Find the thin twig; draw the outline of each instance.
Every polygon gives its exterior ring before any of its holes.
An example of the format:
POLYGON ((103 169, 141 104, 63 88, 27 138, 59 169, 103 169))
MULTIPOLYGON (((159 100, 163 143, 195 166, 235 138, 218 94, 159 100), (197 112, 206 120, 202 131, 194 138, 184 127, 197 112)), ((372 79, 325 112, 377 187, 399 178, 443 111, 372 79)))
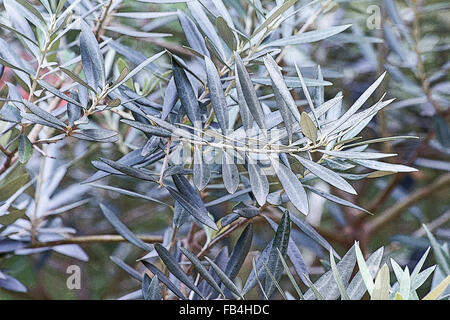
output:
MULTIPOLYGON (((36 242, 28 247, 33 248, 52 247, 61 245, 74 244, 79 244, 102 243, 109 243, 126 242, 126 239, 119 235, 91 235, 87 236, 81 236, 73 237, 65 239, 46 242, 36 242)), ((163 240, 161 236, 137 235, 138 238, 147 243, 161 243, 163 240)))

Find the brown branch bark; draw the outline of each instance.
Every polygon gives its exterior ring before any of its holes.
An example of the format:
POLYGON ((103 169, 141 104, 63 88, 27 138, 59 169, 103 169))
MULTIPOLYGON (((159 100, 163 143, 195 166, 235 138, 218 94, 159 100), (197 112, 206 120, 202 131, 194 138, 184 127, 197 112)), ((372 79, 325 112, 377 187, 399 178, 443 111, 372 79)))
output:
POLYGON ((367 231, 370 235, 376 232, 386 225, 392 222, 396 219, 408 208, 414 204, 422 200, 436 192, 444 190, 450 186, 450 173, 446 173, 448 174, 443 175, 436 180, 431 184, 424 187, 416 191, 402 201, 399 202, 382 213, 378 215, 372 220, 368 222, 367 227, 367 231))
MULTIPOLYGON (((29 246, 29 248, 33 248, 52 247, 61 245, 74 244, 102 243, 111 243, 126 242, 126 239, 119 235, 91 235, 87 236, 78 236, 60 240, 45 242, 37 242, 29 246)), ((162 236, 139 235, 138 238, 147 243, 161 243, 163 240, 162 236)))

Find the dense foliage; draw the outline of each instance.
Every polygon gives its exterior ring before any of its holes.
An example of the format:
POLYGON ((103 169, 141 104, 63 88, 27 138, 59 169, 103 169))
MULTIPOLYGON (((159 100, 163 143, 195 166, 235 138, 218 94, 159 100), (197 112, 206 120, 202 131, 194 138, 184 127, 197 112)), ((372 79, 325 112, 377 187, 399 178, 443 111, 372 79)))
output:
POLYGON ((449 116, 448 2, 403 1, 259 0, 104 0, 2 0, 0 19, 0 298, 236 299, 448 299, 450 278, 449 228, 449 116))

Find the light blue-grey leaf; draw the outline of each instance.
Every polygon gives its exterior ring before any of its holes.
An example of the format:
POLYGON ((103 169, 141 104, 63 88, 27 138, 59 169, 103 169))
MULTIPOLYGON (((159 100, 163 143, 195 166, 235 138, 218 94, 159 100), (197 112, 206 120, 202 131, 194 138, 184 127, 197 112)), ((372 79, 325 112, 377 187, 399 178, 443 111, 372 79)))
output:
POLYGON ((265 174, 258 164, 253 162, 250 158, 247 166, 250 182, 251 189, 254 196, 260 206, 264 205, 266 203, 266 199, 269 191, 269 184, 267 178, 265 174))
POLYGON ((274 46, 283 47, 289 45, 295 45, 316 42, 327 38, 344 31, 352 25, 350 24, 348 25, 336 26, 303 33, 280 39, 269 42, 264 46, 274 46))
POLYGON ((88 84, 95 89, 100 85, 104 88, 105 82, 105 74, 103 56, 101 52, 97 41, 90 27, 84 20, 80 20, 80 26, 81 30, 80 39, 80 45, 81 57, 83 65, 83 69, 88 80, 88 84))
POLYGON ((184 284, 189 288, 199 295, 202 296, 201 292, 197 288, 192 281, 181 268, 170 253, 165 247, 158 243, 154 246, 159 256, 166 266, 169 271, 184 284))
POLYGON ((216 68, 216 67, 209 57, 205 56, 205 62, 208 88, 210 92, 211 103, 223 135, 227 135, 227 130, 229 126, 228 123, 229 122, 226 98, 223 89, 221 80, 216 68))
POLYGON ((224 184, 225 187, 230 194, 234 194, 237 189, 239 185, 239 174, 238 169, 232 158, 227 152, 226 150, 223 150, 222 159, 222 177, 224 184))
POLYGON ((125 226, 118 218, 113 211, 112 211, 104 204, 100 203, 100 207, 104 215, 110 223, 111 223, 118 233, 131 243, 140 248, 147 251, 152 251, 153 249, 151 246, 144 242, 140 239, 125 226))
POLYGON ((310 171, 315 175, 324 181, 336 187, 337 188, 352 194, 357 194, 353 187, 345 180, 335 172, 310 160, 297 155, 293 155, 304 167, 310 171))
POLYGON ((293 205, 301 212, 306 215, 309 213, 309 207, 307 195, 302 184, 299 179, 293 171, 278 161, 270 157, 273 167, 284 189, 286 194, 293 205))
POLYGON ((249 75, 239 54, 235 52, 234 56, 235 60, 236 73, 242 90, 243 96, 248 107, 251 113, 259 127, 265 131, 266 129, 265 117, 254 87, 249 75))

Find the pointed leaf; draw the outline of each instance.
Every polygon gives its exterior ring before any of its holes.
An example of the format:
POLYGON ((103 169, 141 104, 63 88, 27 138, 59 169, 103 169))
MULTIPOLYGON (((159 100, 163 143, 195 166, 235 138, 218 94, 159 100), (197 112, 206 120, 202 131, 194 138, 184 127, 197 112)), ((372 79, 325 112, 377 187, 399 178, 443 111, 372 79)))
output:
POLYGON ((215 272, 221 281, 227 288, 238 296, 240 297, 242 296, 239 290, 236 286, 231 279, 228 278, 224 271, 218 266, 212 260, 207 257, 204 258, 209 262, 209 263, 212 268, 215 272))
POLYGON ((353 187, 345 180, 335 172, 308 159, 295 155, 293 155, 304 167, 310 171, 315 175, 324 181, 332 185, 337 188, 352 194, 357 194, 353 187))
MULTIPOLYGON (((279 250, 284 258, 286 256, 288 248, 291 225, 290 224, 289 214, 286 210, 282 216, 274 237, 273 244, 270 251, 267 262, 268 269, 270 270, 274 277, 277 282, 281 278, 283 267, 278 251, 279 250)), ((275 284, 273 283, 272 279, 266 277, 265 284, 265 290, 269 298, 275 288, 275 284)))
POLYGON ((172 177, 175 184, 179 192, 172 192, 177 191, 169 187, 168 190, 192 216, 202 223, 215 230, 218 230, 216 225, 213 220, 209 216, 209 214, 199 194, 194 189, 184 176, 175 174, 172 177))
POLYGON ((277 161, 270 157, 274 169, 281 183, 286 194, 293 205, 301 212, 306 215, 309 213, 309 207, 307 195, 302 184, 299 179, 293 171, 278 161, 277 161))
POLYGON ((223 135, 227 135, 228 123, 228 113, 226 99, 222 86, 222 83, 216 68, 214 64, 209 57, 205 56, 205 62, 207 77, 209 92, 210 90, 211 103, 223 135))
POLYGON ((89 86, 95 89, 99 86, 104 87, 105 83, 105 74, 103 56, 100 50, 99 45, 92 31, 90 26, 82 19, 80 21, 81 32, 80 37, 80 44, 81 58, 83 67, 89 86))
POLYGON ((193 124, 195 128, 201 128, 201 120, 200 116, 201 114, 198 102, 197 97, 188 78, 184 69, 180 66, 176 60, 173 60, 173 64, 172 69, 175 82, 178 94, 183 108, 192 124, 193 124))
POLYGON ((191 261, 195 268, 203 278, 209 284, 219 293, 223 295, 223 293, 221 289, 213 277, 208 271, 202 264, 200 260, 192 253, 186 249, 182 247, 180 247, 180 251, 191 261))
POLYGON ((332 36, 341 32, 345 30, 351 26, 350 24, 346 25, 331 27, 325 29, 321 29, 308 32, 306 32, 277 40, 271 41, 264 46, 272 46, 283 47, 289 45, 295 45, 314 42, 319 41, 332 36))
POLYGON ((183 300, 186 300, 186 298, 176 286, 171 282, 167 276, 152 264, 146 261, 142 261, 142 262, 146 268, 150 270, 154 275, 155 276, 157 276, 159 281, 166 285, 168 289, 172 291, 178 297, 183 300))
POLYGON ((33 151, 33 146, 30 141, 26 135, 22 134, 19 139, 18 156, 20 163, 25 163, 29 160, 32 155, 33 151))
POLYGON ((220 36, 231 50, 236 50, 237 48, 237 43, 236 38, 233 32, 223 17, 220 16, 216 18, 216 24, 217 30, 220 36))
POLYGON ((262 206, 266 203, 266 199, 269 191, 269 184, 267 178, 265 174, 262 170, 257 163, 253 163, 253 162, 250 158, 247 166, 252 192, 259 205, 262 206))
POLYGON ((306 112, 302 112, 301 117, 300 125, 302 132, 311 142, 315 144, 317 140, 317 127, 316 127, 311 119, 306 112))
POLYGON ((332 250, 330 250, 330 260, 331 268, 333 275, 333 277, 336 283, 339 290, 341 296, 341 300, 349 300, 349 297, 344 283, 342 279, 336 264, 332 250))
POLYGON ((233 161, 233 158, 226 152, 228 151, 223 150, 222 157, 222 177, 225 187, 230 194, 233 194, 237 189, 239 185, 239 173, 238 169, 236 165, 233 161))
POLYGON ((118 233, 131 243, 140 248, 147 251, 152 251, 153 249, 151 246, 144 242, 140 239, 126 227, 108 207, 101 203, 100 202, 100 207, 104 215, 110 223, 111 223, 118 233))
POLYGON ((236 74, 239 80, 239 81, 245 101, 251 113, 258 125, 261 129, 266 130, 266 126, 264 113, 261 106, 254 87, 249 75, 240 56, 235 52, 234 56, 235 60, 236 74))
POLYGON ((181 268, 178 263, 177 263, 169 252, 165 247, 158 243, 155 245, 155 249, 161 259, 167 267, 170 272, 183 283, 192 290, 199 295, 202 296, 201 293, 191 280, 181 268))
POLYGON ((228 261, 227 265, 225 269, 225 274, 232 280, 234 280, 238 274, 250 249, 252 243, 253 235, 253 224, 249 224, 244 230, 238 239, 228 261))
POLYGON ((377 276, 375 279, 374 288, 372 293, 371 300, 389 300, 390 282, 390 278, 389 269, 387 265, 388 264, 384 264, 379 271, 377 276))

